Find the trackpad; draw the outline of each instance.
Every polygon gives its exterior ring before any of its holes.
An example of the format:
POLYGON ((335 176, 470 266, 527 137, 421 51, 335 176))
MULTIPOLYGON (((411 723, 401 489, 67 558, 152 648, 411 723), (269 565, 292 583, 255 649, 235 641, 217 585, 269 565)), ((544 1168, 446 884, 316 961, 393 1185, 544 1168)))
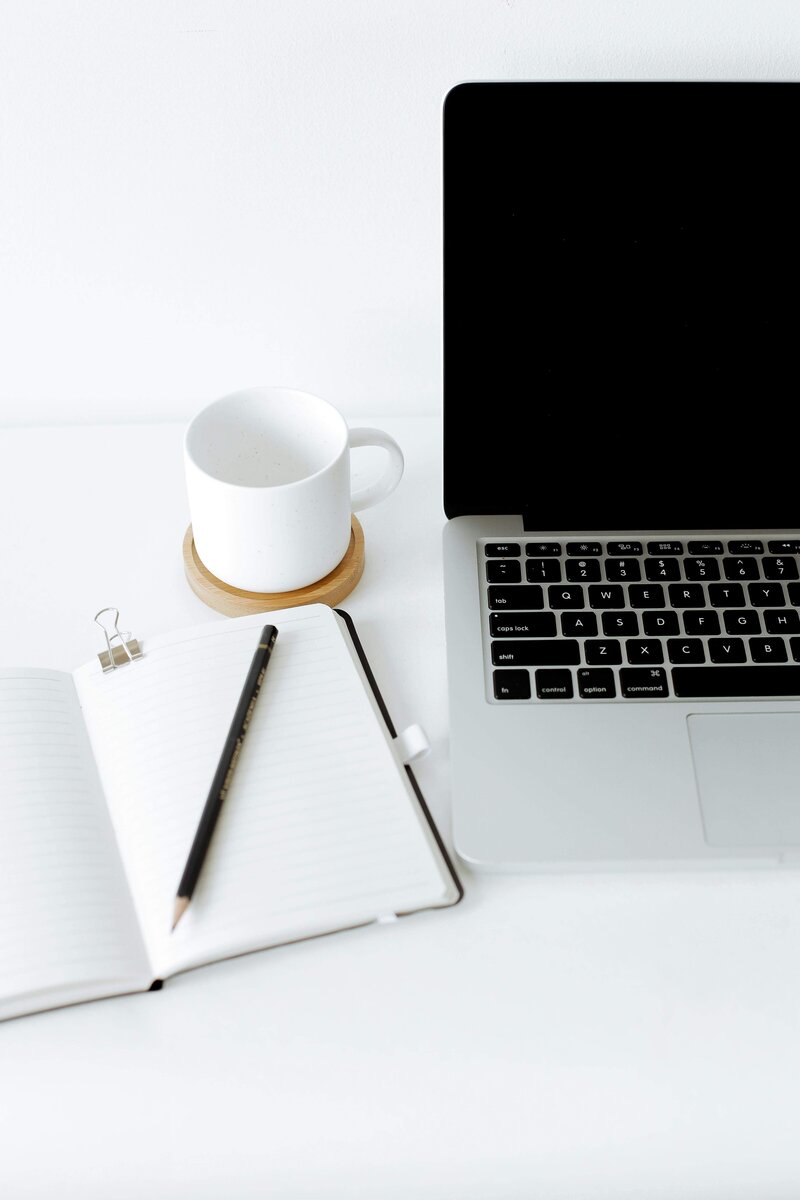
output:
POLYGON ((687 721, 706 839, 710 846, 725 847, 800 845, 800 712, 783 713, 707 714, 689 715, 687 721))

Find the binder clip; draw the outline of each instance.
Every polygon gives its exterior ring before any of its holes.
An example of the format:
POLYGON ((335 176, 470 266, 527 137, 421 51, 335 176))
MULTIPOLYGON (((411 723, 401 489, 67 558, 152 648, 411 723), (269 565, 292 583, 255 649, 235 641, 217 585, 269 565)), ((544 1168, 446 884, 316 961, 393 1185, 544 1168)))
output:
POLYGON ((113 607, 109 607, 101 610, 95 615, 94 620, 104 632, 106 641, 106 650, 97 655, 104 673, 115 670, 120 666, 142 657, 142 652, 139 642, 129 632, 123 633, 118 629, 119 610, 113 607), (111 614, 104 622, 99 619, 105 614, 111 614), (108 627, 113 618, 113 631, 108 627))

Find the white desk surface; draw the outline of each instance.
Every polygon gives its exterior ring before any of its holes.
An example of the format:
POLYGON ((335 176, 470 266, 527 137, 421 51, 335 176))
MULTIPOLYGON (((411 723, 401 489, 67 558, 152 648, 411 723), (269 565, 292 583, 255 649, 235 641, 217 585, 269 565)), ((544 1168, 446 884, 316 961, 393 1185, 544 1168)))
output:
MULTIPOLYGON (((273 1197, 283 1200, 593 1200, 796 1199, 800 1192, 800 873, 536 877, 480 876, 461 870, 467 896, 459 907, 245 957, 173 979, 159 992, 94 1003, 0 1024, 0 1193, 9 1200, 273 1197)), ((181 542, 187 521, 178 425, 0 430, 0 664, 72 668, 97 650, 94 611, 109 603, 121 608, 122 624, 142 638, 201 619, 222 620, 193 597, 182 576, 181 542)), ((441 559, 440 440, 435 419, 380 419, 407 451, 407 475, 392 499, 363 515, 368 565, 348 603, 396 724, 421 721, 434 745, 416 773, 444 836, 449 839, 449 789, 441 559)))

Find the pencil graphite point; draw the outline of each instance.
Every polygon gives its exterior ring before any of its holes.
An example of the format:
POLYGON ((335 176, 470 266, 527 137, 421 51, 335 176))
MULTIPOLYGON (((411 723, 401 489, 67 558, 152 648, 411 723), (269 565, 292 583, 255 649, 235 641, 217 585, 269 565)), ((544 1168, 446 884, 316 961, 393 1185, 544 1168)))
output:
POLYGON ((183 914, 184 914, 189 905, 189 898, 178 896, 180 897, 176 897, 173 915, 172 931, 174 931, 183 914))

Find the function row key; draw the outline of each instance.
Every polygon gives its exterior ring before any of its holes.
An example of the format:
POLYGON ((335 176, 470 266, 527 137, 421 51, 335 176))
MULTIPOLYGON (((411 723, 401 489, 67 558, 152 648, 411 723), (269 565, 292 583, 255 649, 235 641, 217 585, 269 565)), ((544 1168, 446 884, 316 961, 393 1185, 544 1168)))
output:
MULTIPOLYGON (((764 544, 760 539, 733 539, 728 542, 727 551, 730 555, 743 554, 764 554, 764 544)), ((643 552, 641 541, 607 541, 605 551, 610 556, 640 556, 643 552)), ((516 557, 520 555, 521 549, 519 542, 496 542, 484 544, 486 558, 516 557)), ((718 540, 688 541, 687 548, 689 555, 721 555, 726 552, 723 542, 718 540)), ((561 556, 563 547, 557 542, 529 542, 524 549, 529 557, 561 556)), ((683 555, 683 544, 678 540, 650 541, 646 546, 650 555, 683 555)), ((768 541, 768 553, 775 555, 787 555, 800 554, 800 539, 789 539, 768 541)), ((567 544, 567 553, 572 556, 589 555, 600 555, 603 551, 601 542, 580 542, 567 544)))

